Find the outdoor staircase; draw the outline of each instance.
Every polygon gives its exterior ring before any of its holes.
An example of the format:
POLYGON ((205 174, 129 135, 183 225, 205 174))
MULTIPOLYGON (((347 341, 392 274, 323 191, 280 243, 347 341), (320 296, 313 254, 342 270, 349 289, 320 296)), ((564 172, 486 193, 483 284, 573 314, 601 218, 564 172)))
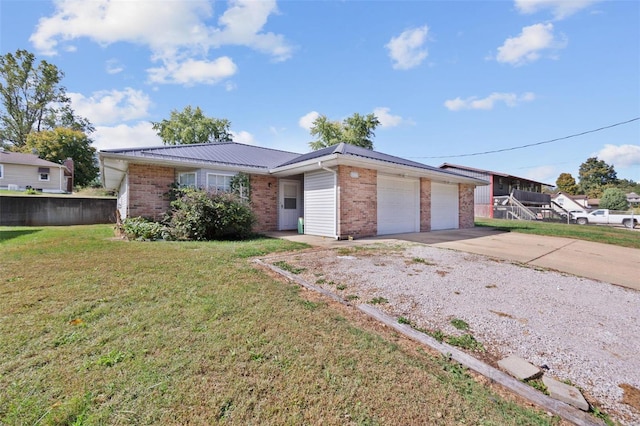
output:
POLYGON ((530 209, 523 204, 516 198, 512 194, 508 198, 506 204, 512 208, 507 211, 508 216, 512 219, 521 220, 539 220, 538 216, 530 209))

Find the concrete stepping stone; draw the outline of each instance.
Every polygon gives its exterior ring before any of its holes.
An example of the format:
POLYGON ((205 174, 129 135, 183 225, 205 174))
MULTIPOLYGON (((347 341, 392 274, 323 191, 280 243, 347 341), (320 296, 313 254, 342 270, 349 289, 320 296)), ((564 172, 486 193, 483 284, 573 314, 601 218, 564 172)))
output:
POLYGON ((550 377, 545 376, 541 379, 547 388, 549 395, 553 398, 571 405, 581 410, 585 411, 589 411, 589 405, 579 390, 575 387, 556 380, 550 377))
POLYGON ((543 372, 537 367, 517 355, 511 355, 499 361, 498 362, 498 366, 519 380, 529 380, 539 378, 543 372))

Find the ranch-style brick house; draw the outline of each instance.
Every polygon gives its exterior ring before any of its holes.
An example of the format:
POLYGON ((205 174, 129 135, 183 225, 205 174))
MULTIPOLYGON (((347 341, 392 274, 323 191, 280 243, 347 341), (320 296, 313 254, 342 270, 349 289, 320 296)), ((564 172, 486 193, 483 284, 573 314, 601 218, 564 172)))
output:
POLYGON ((170 207, 167 195, 170 185, 175 183, 213 190, 229 190, 231 176, 241 172, 249 175, 252 207, 257 217, 256 232, 265 232, 297 229, 299 218, 304 218, 304 233, 338 239, 367 237, 379 235, 474 227, 474 190, 477 185, 488 185, 486 181, 401 158, 343 143, 305 154, 301 154, 232 142, 227 143, 170 146, 109 150, 99 152, 103 185, 118 192, 118 208, 121 218, 140 216, 159 220, 170 207))

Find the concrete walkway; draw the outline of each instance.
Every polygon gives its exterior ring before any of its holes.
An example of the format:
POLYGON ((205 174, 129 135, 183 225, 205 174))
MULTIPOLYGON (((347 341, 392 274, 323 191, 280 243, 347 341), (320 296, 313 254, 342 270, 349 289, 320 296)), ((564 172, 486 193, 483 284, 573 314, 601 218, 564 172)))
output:
POLYGON ((640 291, 640 249, 625 248, 613 245, 565 238, 497 231, 491 228, 477 227, 468 229, 402 234, 349 241, 338 241, 334 239, 289 233, 274 233, 269 236, 303 242, 313 246, 328 247, 341 247, 380 242, 407 241, 425 244, 437 247, 484 255, 500 259, 556 270, 574 275, 606 282, 640 291))

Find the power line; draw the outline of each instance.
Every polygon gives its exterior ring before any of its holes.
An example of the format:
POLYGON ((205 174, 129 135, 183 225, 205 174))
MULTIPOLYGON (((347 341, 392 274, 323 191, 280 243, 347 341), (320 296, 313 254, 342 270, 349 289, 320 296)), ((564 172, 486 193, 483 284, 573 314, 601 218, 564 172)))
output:
POLYGON ((431 156, 409 157, 412 158, 432 159, 453 158, 476 156, 489 154, 509 151, 527 148, 529 147, 541 145, 577 137, 596 132, 623 125, 640 120, 640 116, 629 120, 598 128, 571 135, 540 142, 534 143, 513 147, 495 150, 480 152, 465 154, 442 156, 431 156))

